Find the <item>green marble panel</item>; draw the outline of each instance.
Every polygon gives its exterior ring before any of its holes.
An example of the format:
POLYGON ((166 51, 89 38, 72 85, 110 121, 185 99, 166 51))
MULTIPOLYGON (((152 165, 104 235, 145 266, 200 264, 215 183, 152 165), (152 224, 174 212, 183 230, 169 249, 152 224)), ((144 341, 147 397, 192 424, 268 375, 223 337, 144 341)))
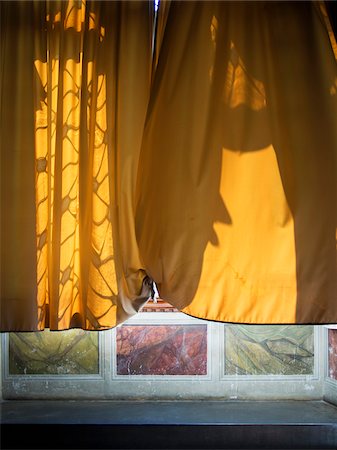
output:
POLYGON ((9 373, 12 375, 23 375, 27 374, 50 375, 96 374, 99 373, 98 342, 98 333, 74 329, 74 330, 51 332, 47 330, 40 332, 14 333, 9 333, 9 373))
POLYGON ((225 325, 225 375, 297 375, 312 374, 314 369, 314 327, 309 325, 225 325))

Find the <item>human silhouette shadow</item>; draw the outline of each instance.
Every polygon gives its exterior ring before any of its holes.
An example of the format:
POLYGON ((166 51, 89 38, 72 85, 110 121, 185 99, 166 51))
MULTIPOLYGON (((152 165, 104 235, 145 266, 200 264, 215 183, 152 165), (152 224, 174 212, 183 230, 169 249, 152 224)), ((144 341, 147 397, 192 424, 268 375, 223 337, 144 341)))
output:
POLYGON ((332 71, 321 66, 324 62, 314 39, 318 19, 312 5, 307 3, 218 2, 172 3, 167 21, 149 106, 138 177, 136 226, 139 245, 145 269, 157 284, 161 297, 181 309, 186 308, 194 299, 200 285, 207 293, 207 281, 202 276, 206 247, 219 245, 215 227, 218 222, 232 227, 233 218, 220 191, 223 149, 239 154, 258 152, 270 146, 274 149, 284 192, 294 223, 297 293, 295 322, 329 321, 320 308, 319 299, 329 298, 328 303, 337 298, 335 237, 336 225, 336 175, 334 157, 334 142, 331 108, 334 100, 328 92, 333 82, 332 71), (231 95, 230 64, 232 73, 240 66, 255 93, 243 92, 237 103, 231 95), (305 93, 299 91, 306 79, 305 93), (287 31, 288 20, 294 21, 287 31), (316 258, 320 263, 315 267, 316 258))

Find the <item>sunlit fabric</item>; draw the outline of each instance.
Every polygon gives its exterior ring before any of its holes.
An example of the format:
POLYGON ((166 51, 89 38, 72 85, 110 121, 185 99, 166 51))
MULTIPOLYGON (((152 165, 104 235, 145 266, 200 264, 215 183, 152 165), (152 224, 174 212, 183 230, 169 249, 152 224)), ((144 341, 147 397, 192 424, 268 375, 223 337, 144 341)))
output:
POLYGON ((76 327, 99 330, 115 326, 137 312, 151 294, 151 280, 155 280, 161 297, 187 314, 206 319, 245 323, 337 323, 336 225, 337 221, 337 96, 336 45, 323 4, 311 2, 174 2, 162 0, 159 4, 156 38, 153 37, 154 2, 75 1, 1 2, 1 302, 1 331, 55 330, 76 327))
POLYGON ((136 222, 137 236, 145 270, 156 282, 161 296, 187 314, 212 320, 247 323, 337 323, 336 210, 337 167, 336 64, 333 49, 335 43, 322 5, 308 2, 171 2, 166 20, 147 116, 141 153, 137 193, 136 222))
POLYGON ((49 1, 45 2, 13 2, 2 4, 1 24, 2 90, 1 107, 2 115, 1 180, 3 225, 1 231, 2 242, 1 289, 1 330, 63 329, 76 326, 88 329, 102 329, 114 326, 136 312, 149 297, 150 291, 139 257, 134 228, 134 193, 139 153, 151 81, 151 50, 153 5, 149 2, 122 2, 49 1))

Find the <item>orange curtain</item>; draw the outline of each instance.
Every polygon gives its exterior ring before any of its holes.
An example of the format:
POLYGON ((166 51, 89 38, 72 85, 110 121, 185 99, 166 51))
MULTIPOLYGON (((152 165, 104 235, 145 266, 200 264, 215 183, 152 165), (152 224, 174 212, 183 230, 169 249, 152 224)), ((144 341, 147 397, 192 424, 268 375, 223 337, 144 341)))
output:
POLYGON ((14 2, 2 4, 2 129, 2 225, 1 330, 63 329, 76 326, 88 329, 102 329, 114 326, 134 314, 149 297, 150 288, 139 258, 133 223, 134 209, 133 195, 143 128, 150 89, 152 60, 151 50, 153 10, 151 2, 90 2, 70 1, 14 2))
POLYGON ((337 79, 334 38, 322 2, 172 2, 163 0, 159 11, 155 47, 152 53, 153 3, 142 1, 70 1, 2 2, 1 7, 1 331, 59 330, 74 327, 100 330, 115 326, 137 312, 151 294, 151 279, 155 280, 162 298, 189 315, 212 320, 248 323, 337 323, 336 225, 337 221, 337 79))
POLYGON ((333 50, 335 43, 323 5, 310 2, 171 2, 162 39, 158 63, 151 94, 140 160, 136 215, 137 236, 145 269, 157 283, 161 296, 187 314, 212 320, 246 323, 337 323, 336 217, 337 157, 337 84, 336 62, 333 50))

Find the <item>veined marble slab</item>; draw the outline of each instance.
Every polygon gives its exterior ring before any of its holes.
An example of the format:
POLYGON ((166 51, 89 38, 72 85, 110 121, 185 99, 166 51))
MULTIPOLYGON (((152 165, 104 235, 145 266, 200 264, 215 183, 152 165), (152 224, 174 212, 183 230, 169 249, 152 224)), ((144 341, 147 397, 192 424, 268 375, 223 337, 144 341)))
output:
POLYGON ((329 329, 328 332, 328 349, 329 377, 333 379, 337 380, 337 329, 329 329))
POLYGON ((97 374, 99 370, 98 345, 98 333, 74 329, 72 330, 57 332, 50 332, 48 329, 42 332, 14 333, 9 333, 9 375, 24 375, 28 374, 47 375, 90 374, 97 374))
POLYGON ((207 375, 207 325, 125 325, 117 329, 117 375, 207 375))
POLYGON ((225 375, 295 375, 312 374, 314 367, 314 330, 313 326, 289 325, 226 325, 225 330, 225 375))

